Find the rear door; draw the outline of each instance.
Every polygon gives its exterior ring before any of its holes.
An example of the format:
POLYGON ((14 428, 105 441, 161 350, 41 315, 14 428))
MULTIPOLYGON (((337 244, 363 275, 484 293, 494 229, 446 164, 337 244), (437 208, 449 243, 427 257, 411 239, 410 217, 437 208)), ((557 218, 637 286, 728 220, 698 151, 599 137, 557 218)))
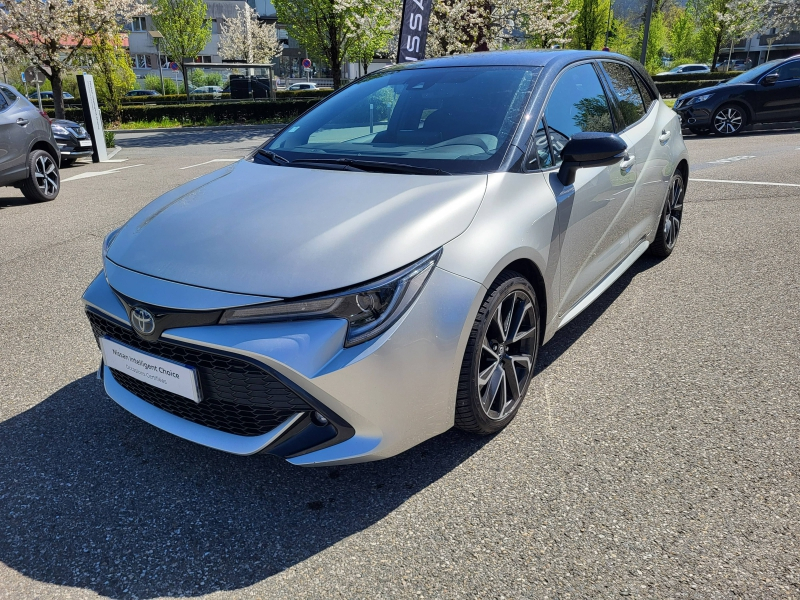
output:
POLYGON ((629 215, 628 227, 631 233, 631 244, 635 244, 645 237, 655 225, 654 218, 663 202, 670 175, 663 172, 670 159, 667 143, 670 137, 680 133, 658 128, 658 102, 653 92, 632 70, 626 63, 605 60, 601 61, 616 109, 617 132, 628 144, 629 154, 635 158, 636 186, 634 206, 629 215))
POLYGON ((791 121, 800 119, 800 60, 787 62, 770 73, 778 72, 778 79, 776 83, 770 86, 758 85, 755 92, 756 98, 756 104, 757 120, 764 122, 774 122, 791 121))
MULTIPOLYGON (((558 179, 555 170, 550 172, 548 179, 559 204, 559 217, 563 229, 561 246, 559 315, 563 315, 578 302, 627 254, 629 247, 628 230, 629 214, 633 206, 632 188, 636 177, 632 161, 624 161, 610 167, 579 168, 574 185, 564 187, 558 179)), ((614 128, 609 101, 594 65, 589 62, 569 67, 562 72, 552 90, 543 113, 555 167, 561 163, 561 150, 576 132, 613 132, 614 128)))

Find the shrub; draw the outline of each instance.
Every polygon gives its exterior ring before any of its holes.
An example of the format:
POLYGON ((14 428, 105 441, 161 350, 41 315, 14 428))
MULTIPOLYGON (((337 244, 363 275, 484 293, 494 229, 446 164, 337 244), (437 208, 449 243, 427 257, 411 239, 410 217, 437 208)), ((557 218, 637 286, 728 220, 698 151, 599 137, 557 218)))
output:
POLYGON ((741 72, 732 71, 730 72, 693 73, 663 75, 653 79, 657 82, 672 82, 695 81, 704 80, 702 81, 715 80, 718 82, 721 80, 727 80, 741 73, 741 72))
MULTIPOLYGON (((287 122, 294 119, 317 103, 318 99, 299 99, 295 100, 269 101, 250 101, 223 103, 192 103, 165 105, 123 105, 119 119, 123 123, 135 121, 160 121, 164 119, 171 119, 187 125, 217 122, 232 122, 245 123, 249 121, 264 121, 287 122)), ((67 119, 82 119, 82 110, 68 107, 65 111, 67 119)), ((48 112, 52 115, 54 111, 50 108, 48 112)), ((104 121, 108 117, 104 113, 104 121)))
POLYGON ((720 80, 696 80, 694 81, 664 82, 656 81, 656 86, 663 97, 676 97, 688 92, 705 87, 711 87, 719 84, 720 80))
MULTIPOLYGON (((162 89, 161 84, 161 78, 157 75, 149 74, 145 76, 145 78, 141 89, 154 90, 161 93, 162 89)), ((175 95, 179 93, 178 86, 174 80, 168 77, 164 77, 164 91, 166 95, 175 95)), ((180 86, 182 93, 183 86, 180 86)))
POLYGON ((115 133, 112 131, 104 130, 104 134, 105 144, 107 148, 111 148, 115 147, 115 133))

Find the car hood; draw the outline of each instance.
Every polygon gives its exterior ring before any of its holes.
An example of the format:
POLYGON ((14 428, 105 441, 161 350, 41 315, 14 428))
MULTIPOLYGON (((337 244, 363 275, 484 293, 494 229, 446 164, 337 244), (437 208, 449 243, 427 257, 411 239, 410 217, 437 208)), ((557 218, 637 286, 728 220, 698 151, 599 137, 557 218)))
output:
POLYGON ((50 123, 60 125, 64 127, 81 127, 78 123, 70 120, 62 119, 52 119, 50 123))
POLYGON ((430 253, 466 230, 481 203, 486 187, 487 175, 431 176, 324 170, 262 165, 245 160, 190 182, 154 200, 122 227, 108 250, 107 259, 130 270, 166 280, 229 292, 285 298, 319 293, 352 286, 384 275, 430 253))

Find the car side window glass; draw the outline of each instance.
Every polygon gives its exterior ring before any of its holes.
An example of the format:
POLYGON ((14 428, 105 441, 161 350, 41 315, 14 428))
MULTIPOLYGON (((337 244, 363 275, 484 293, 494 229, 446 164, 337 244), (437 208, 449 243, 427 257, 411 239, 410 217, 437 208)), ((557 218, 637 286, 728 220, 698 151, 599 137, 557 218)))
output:
POLYGON ((635 79, 629 67, 623 64, 609 61, 602 61, 603 67, 607 74, 623 118, 623 129, 633 124, 643 117, 646 111, 635 79))
POLYGON ((527 160, 526 165, 527 170, 547 169, 553 166, 553 160, 551 154, 544 122, 541 120, 532 138, 527 160))
POLYGON ((658 98, 654 95, 651 89, 641 78, 637 76, 636 79, 643 99, 645 103, 645 111, 647 111, 652 103, 658 98))
POLYGON ((574 134, 580 132, 600 132, 613 133, 613 126, 607 98, 592 64, 583 64, 564 71, 553 89, 545 111, 545 119, 553 153, 554 167, 561 163, 560 152, 574 134))
POLYGON ((778 81, 784 81, 800 79, 800 62, 795 62, 793 63, 788 63, 783 65, 776 70, 778 74, 778 81))
POLYGON ((0 111, 3 111, 7 109, 9 105, 4 95, 0 93, 0 111))
POLYGON ((2 89, 3 94, 5 95, 9 102, 9 103, 13 103, 17 100, 17 96, 12 89, 4 87, 2 89))

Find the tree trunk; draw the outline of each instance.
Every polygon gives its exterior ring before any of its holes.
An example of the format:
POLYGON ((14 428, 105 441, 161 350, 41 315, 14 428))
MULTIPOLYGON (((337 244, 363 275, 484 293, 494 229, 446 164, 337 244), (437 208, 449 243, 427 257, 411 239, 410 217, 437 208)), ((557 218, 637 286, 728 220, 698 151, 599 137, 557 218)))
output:
POLYGON ((722 31, 716 37, 713 58, 712 62, 711 67, 712 72, 716 72, 716 66, 718 59, 722 38, 722 31))
POLYGON ((61 71, 51 68, 51 75, 49 76, 52 86, 53 96, 54 100, 55 118, 60 119, 65 119, 62 83, 62 76, 61 71))
POLYGON ((189 82, 187 74, 186 60, 185 56, 181 61, 181 66, 183 78, 184 88, 187 100, 188 101, 190 100, 189 93, 189 82))

